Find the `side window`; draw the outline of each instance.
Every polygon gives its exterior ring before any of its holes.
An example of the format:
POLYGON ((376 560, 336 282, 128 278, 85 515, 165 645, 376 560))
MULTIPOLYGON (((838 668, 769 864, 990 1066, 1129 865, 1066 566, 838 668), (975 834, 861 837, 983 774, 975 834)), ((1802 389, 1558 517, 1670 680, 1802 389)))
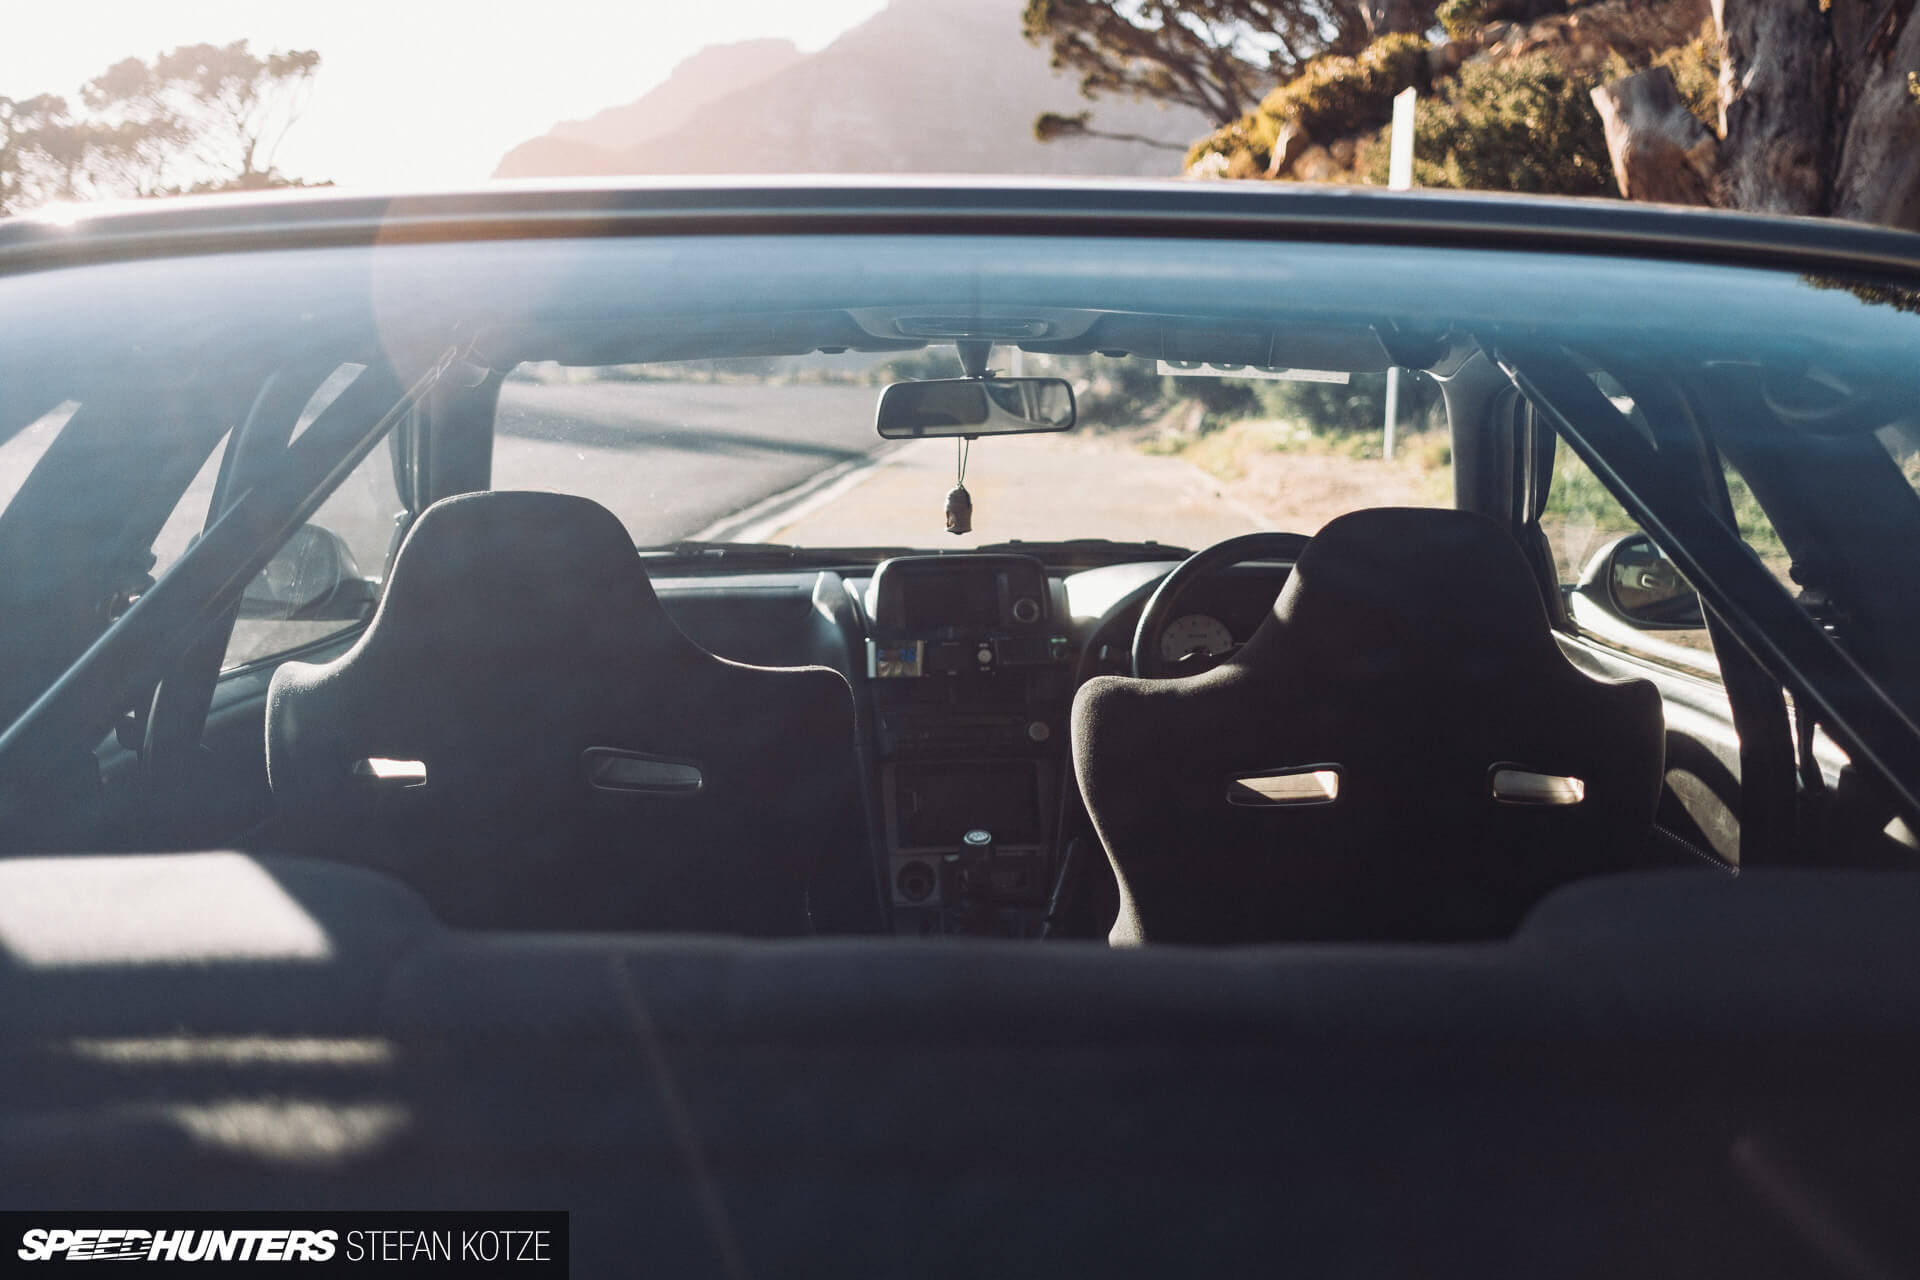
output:
POLYGON ((1648 546, 1620 541, 1640 534, 1639 526, 1587 466, 1563 441, 1555 451, 1552 480, 1540 522, 1554 555, 1558 581, 1569 594, 1569 610, 1583 634, 1611 647, 1716 678, 1718 671, 1708 634, 1692 603, 1691 592, 1664 558, 1648 546), (1607 607, 1605 599, 1611 589, 1614 600, 1639 614, 1644 608, 1652 617, 1662 594, 1676 597, 1661 628, 1639 629, 1607 607))
POLYGON ((231 439, 230 434, 223 436, 206 458, 157 535, 151 547, 154 562, 150 572, 156 578, 167 570, 196 540, 205 527, 222 461, 231 439))
MULTIPOLYGON (((1719 669, 1693 593, 1673 566, 1648 542, 1632 544, 1615 553, 1619 540, 1640 535, 1636 523, 1587 466, 1564 443, 1556 450, 1553 477, 1541 524, 1553 550, 1559 582, 1570 591, 1570 610, 1583 632, 1598 641, 1656 660, 1717 677, 1719 669), (1608 614, 1602 603, 1610 577, 1614 601, 1642 620, 1660 624, 1643 628, 1608 614)), ((1790 577, 1790 555, 1745 480, 1723 461, 1723 475, 1738 531, 1749 549, 1790 592, 1798 592, 1790 577)))
MULTIPOLYGON (((11 435, 0 439, 0 513, 5 512, 24 484, 29 475, 80 406, 77 401, 65 401, 11 435)), ((10 422, 0 421, 0 433, 12 426, 10 422)))
POLYGON ((359 625, 370 613, 385 575, 404 508, 395 484, 391 451, 384 442, 372 449, 280 553, 249 592, 223 658, 224 671, 309 645, 359 625), (288 608, 286 601, 311 598, 315 580, 330 585, 337 570, 343 581, 318 606, 288 608))

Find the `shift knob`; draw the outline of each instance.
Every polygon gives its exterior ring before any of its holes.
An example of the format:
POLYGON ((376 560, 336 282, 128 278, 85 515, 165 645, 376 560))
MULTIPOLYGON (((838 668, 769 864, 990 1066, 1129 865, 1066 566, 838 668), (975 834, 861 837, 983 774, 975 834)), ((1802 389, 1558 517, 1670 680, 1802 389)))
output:
POLYGON ((961 865, 961 879, 965 896, 979 902, 990 896, 995 842, 991 833, 983 829, 970 829, 962 835, 962 849, 958 859, 961 865))

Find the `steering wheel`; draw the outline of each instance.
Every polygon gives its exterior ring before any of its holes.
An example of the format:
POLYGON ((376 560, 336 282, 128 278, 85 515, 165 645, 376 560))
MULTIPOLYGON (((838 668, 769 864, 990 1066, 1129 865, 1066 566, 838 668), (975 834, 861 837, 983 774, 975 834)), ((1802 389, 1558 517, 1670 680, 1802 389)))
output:
POLYGON ((1131 669, 1136 678, 1162 678, 1204 671, 1225 654, 1190 669, 1178 669, 1163 658, 1158 645, 1165 626, 1175 618, 1181 596, 1194 582, 1219 570, 1247 560, 1268 559, 1296 560, 1310 539, 1305 535, 1282 532, 1258 532, 1230 538, 1195 553, 1164 577, 1142 610, 1134 635, 1131 652, 1131 669))

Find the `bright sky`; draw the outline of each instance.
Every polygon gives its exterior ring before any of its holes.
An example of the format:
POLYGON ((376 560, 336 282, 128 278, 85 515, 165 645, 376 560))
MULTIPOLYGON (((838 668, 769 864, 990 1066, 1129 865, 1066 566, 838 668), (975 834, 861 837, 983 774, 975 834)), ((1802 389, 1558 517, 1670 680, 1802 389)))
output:
POLYGON ((77 99, 79 86, 125 56, 147 58, 181 44, 249 39, 254 50, 315 49, 322 59, 310 104, 274 159, 291 176, 371 187, 453 186, 486 180, 505 150, 564 121, 634 100, 664 79, 678 61, 708 44, 781 36, 810 51, 884 7, 884 0, 543 0, 536 3, 468 0, 63 0, 9 11, 6 38, 0 42, 0 96, 22 98, 49 91, 77 99))

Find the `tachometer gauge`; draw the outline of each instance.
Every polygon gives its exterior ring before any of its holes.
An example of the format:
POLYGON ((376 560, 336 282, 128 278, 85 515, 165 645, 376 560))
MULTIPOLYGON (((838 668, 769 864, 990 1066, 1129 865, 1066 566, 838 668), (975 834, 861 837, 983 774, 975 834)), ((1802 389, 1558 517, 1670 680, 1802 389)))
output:
POLYGON ((1233 647, 1233 636, 1225 625, 1213 617, 1202 614, 1188 614, 1173 620, 1163 630, 1160 643, 1161 658, 1171 664, 1197 651, 1213 657, 1224 653, 1233 647))

